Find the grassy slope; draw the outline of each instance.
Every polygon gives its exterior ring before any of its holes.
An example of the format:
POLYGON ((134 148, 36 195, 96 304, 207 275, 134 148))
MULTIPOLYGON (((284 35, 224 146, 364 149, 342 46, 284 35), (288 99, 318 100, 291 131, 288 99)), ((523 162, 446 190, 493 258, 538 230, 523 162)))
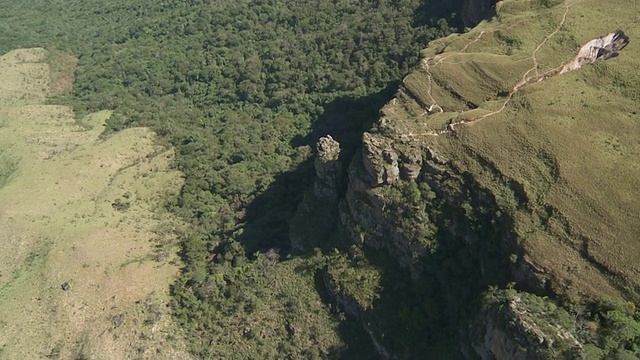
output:
POLYGON ((549 8, 542 7, 538 1, 502 1, 495 19, 480 25, 468 34, 451 36, 431 44, 422 56, 432 57, 443 51, 441 57, 431 58, 429 70, 418 69, 405 79, 405 94, 385 108, 385 113, 395 121, 404 141, 417 142, 434 147, 463 171, 470 171, 481 184, 493 190, 506 208, 512 211, 525 257, 546 273, 554 292, 640 301, 639 234, 640 203, 637 196, 640 190, 640 115, 637 104, 640 79, 636 72, 640 56, 637 1, 619 0, 603 3, 592 0, 560 2, 549 8), (444 129, 449 119, 472 119, 498 110, 509 92, 534 65, 532 54, 537 47, 538 72, 543 73, 572 59, 581 43, 621 28, 632 40, 617 58, 521 87, 503 110, 474 123, 457 126, 455 134, 429 135, 430 131, 444 129), (436 101, 446 112, 427 116, 421 107, 432 104, 436 101), (556 32, 567 6, 569 6, 563 26, 556 32), (507 185, 510 179, 519 184, 515 191, 507 185), (516 207, 516 197, 526 200, 524 206, 516 207), (480 107, 473 111, 469 103, 480 107))
POLYGON ((41 358, 45 356, 71 358, 83 356, 99 359, 131 358, 137 355, 170 358, 184 358, 177 341, 170 341, 172 325, 164 305, 168 300, 167 289, 178 269, 168 260, 154 261, 154 243, 171 242, 171 229, 175 223, 169 215, 158 213, 159 196, 178 191, 181 182, 180 174, 167 168, 174 154, 154 145, 154 134, 147 129, 137 128, 126 130, 105 140, 99 139, 108 111, 87 116, 82 127, 76 123, 72 109, 63 106, 43 105, 51 85, 45 50, 40 49, 15 50, 0 58, 0 230, 0 358, 41 358), (129 208, 118 210, 111 205, 117 200, 129 204, 129 208), (61 289, 62 282, 69 282, 71 287, 67 292, 61 289), (119 315, 124 315, 121 326, 115 326, 119 315))

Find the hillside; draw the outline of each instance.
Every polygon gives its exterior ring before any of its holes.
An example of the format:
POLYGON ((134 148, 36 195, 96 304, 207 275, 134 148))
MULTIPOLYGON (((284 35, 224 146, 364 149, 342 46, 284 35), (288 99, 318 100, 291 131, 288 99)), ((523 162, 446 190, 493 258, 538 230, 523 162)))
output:
MULTIPOLYGON (((493 177, 504 183, 517 183, 519 188, 512 196, 526 201, 519 204, 526 220, 514 215, 516 223, 514 227, 527 254, 537 257, 532 262, 551 270, 560 283, 572 282, 574 287, 566 290, 597 296, 618 294, 637 302, 639 288, 635 260, 639 254, 636 242, 640 229, 634 219, 639 215, 640 205, 634 195, 638 189, 638 134, 637 97, 632 69, 636 67, 634 49, 632 44, 618 58, 606 63, 596 63, 593 67, 551 78, 522 89, 502 112, 493 114, 492 104, 480 104, 478 108, 490 113, 482 115, 479 123, 455 129, 458 139, 437 137, 435 146, 442 146, 442 156, 453 158, 461 147, 465 149, 465 160, 460 159, 460 171, 474 172, 476 181, 487 187, 493 182, 493 193, 499 192, 493 177), (479 174, 479 167, 491 174, 479 174)), ((565 10, 567 20, 559 24, 560 32, 549 38, 553 43, 537 54, 543 63, 534 71, 543 73, 572 58, 576 46, 609 32, 606 20, 599 26, 589 26, 587 31, 579 25, 601 12, 593 3, 569 4, 564 10, 561 5, 554 8, 557 19, 565 10), (561 53, 566 60, 557 63, 561 53)), ((628 28, 629 37, 634 38, 633 18, 624 23, 625 6, 621 5, 619 12, 612 14, 621 28, 628 28)), ((475 96, 483 97, 484 102, 490 102, 493 94, 477 92, 475 96)), ((529 53, 532 49, 522 45, 517 54, 529 53)), ((489 71, 481 67, 470 75, 489 71)), ((522 35, 510 30, 510 36, 516 38, 522 35)), ((455 115, 463 119, 466 113, 455 115)))
POLYGON ((632 359, 640 357, 640 279, 638 234, 640 153, 637 3, 632 0, 503 0, 358 0, 354 1, 208 0, 5 0, 0 31, 0 139, 0 358, 104 358, 327 359, 632 359))
MULTIPOLYGON (((614 1, 605 5, 594 1, 506 1, 497 4, 495 16, 468 32, 431 42, 417 68, 405 78, 395 98, 382 108, 380 120, 363 137, 362 152, 350 163, 349 182, 341 217, 355 242, 372 249, 385 249, 418 283, 438 282, 430 287, 446 308, 450 320, 460 321, 450 331, 461 339, 464 357, 529 358, 633 358, 639 355, 640 335, 636 305, 640 301, 638 225, 640 181, 640 126, 636 72, 638 55, 635 1, 614 1), (560 70, 573 61, 582 45, 621 28, 632 41, 615 57, 585 65, 568 73, 560 70)), ((354 310, 354 315, 378 324, 378 337, 388 325, 375 304, 354 310)), ((388 353, 397 354, 404 342, 387 339, 388 353)), ((337 296, 346 302, 361 291, 356 289, 337 296)), ((433 310, 421 309, 424 317, 434 316, 433 310)), ((377 295, 384 300, 385 290, 377 295)))
MULTIPOLYGON (((636 55, 633 42, 611 61, 596 63, 574 72, 546 77, 532 75, 548 73, 573 59, 576 49, 593 38, 605 35, 613 30, 606 21, 589 21, 602 11, 594 4, 585 1, 558 5, 532 14, 521 13, 525 3, 502 2, 496 20, 480 26, 464 36, 453 36, 433 43, 425 52, 421 67, 405 79, 399 98, 383 109, 385 116, 378 132, 403 147, 430 148, 461 174, 468 173, 477 185, 495 195, 497 204, 514 220, 513 230, 525 256, 553 281, 548 284, 559 294, 569 291, 592 296, 622 296, 638 302, 639 286, 635 260, 640 254, 636 242, 640 229, 634 219, 639 215, 640 205, 634 195, 638 189, 638 125, 636 83, 634 72, 636 55), (442 112, 434 110, 431 114, 421 108, 436 105, 442 112), (590 23, 587 30, 582 23, 590 23)), ((625 6, 620 5, 618 13, 610 11, 631 38, 635 36, 632 17, 624 21, 625 6)))
POLYGON ((157 145, 154 132, 144 128, 133 128, 108 138, 99 138, 109 111, 87 115, 80 124, 74 118, 73 110, 66 106, 44 104, 53 89, 47 51, 42 48, 13 50, 0 58, 0 243, 0 358, 13 359, 71 358, 112 359, 158 356, 169 358, 189 358, 166 306, 169 299, 168 287, 177 274, 174 228, 181 224, 176 218, 158 210, 158 204, 163 197, 177 192, 182 182, 180 174, 168 167, 174 156, 173 151, 157 145))

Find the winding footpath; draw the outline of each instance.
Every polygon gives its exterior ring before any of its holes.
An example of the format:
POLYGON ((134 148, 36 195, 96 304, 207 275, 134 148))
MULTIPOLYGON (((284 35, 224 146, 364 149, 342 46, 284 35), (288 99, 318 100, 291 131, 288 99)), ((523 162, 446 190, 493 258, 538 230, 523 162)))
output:
MULTIPOLYGON (((429 132, 418 134, 407 133, 402 137, 429 136, 437 136, 454 132, 456 126, 466 124, 474 123, 500 113, 505 109, 512 99, 514 95, 523 87, 533 82, 541 81, 550 75, 555 73, 565 65, 563 64, 556 68, 549 70, 542 74, 540 73, 539 68, 540 67, 537 55, 541 48, 564 27, 571 4, 567 1, 564 2, 565 9, 561 21, 553 32, 546 36, 536 47, 529 58, 533 61, 533 66, 524 73, 520 81, 516 83, 498 109, 474 118, 452 121, 445 129, 429 131, 429 132)), ((488 32, 493 32, 499 30, 499 28, 487 31, 481 31, 478 36, 467 44, 459 51, 447 56, 439 54, 429 58, 424 58, 421 63, 421 67, 427 75, 428 85, 427 95, 428 99, 431 103, 422 115, 431 114, 436 110, 440 113, 444 113, 444 109, 438 104, 432 94, 432 88, 433 78, 430 68, 442 63, 448 58, 456 54, 463 53, 473 44, 477 42, 488 32), (428 64, 433 61, 432 65, 428 64)))

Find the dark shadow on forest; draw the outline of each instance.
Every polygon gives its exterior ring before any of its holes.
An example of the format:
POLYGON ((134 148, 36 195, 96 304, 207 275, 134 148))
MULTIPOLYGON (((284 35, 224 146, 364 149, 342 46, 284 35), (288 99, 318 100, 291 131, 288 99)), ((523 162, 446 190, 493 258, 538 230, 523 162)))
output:
POLYGON ((494 4, 498 1, 493 1, 475 4, 476 8, 472 5, 467 8, 467 12, 464 16, 467 19, 463 19, 463 8, 464 0, 451 0, 447 1, 437 0, 426 0, 416 9, 414 17, 413 26, 416 27, 426 26, 430 28, 438 28, 446 33, 449 32, 464 32, 465 28, 476 26, 482 19, 487 20, 496 15, 494 4))
POLYGON ((294 138, 290 144, 295 147, 306 145, 314 147, 319 138, 326 135, 330 135, 341 144, 343 158, 349 160, 361 143, 362 133, 370 129, 379 118, 380 109, 393 98, 399 87, 400 82, 394 82, 379 91, 368 96, 358 98, 350 97, 340 97, 324 105, 322 114, 313 122, 311 132, 303 137, 294 138))
MULTIPOLYGON (((290 254, 289 224, 304 196, 311 189, 315 176, 313 156, 290 171, 279 174, 266 190, 261 193, 246 207, 244 232, 237 238, 244 246, 248 257, 258 251, 264 252, 270 249, 278 249, 281 255, 290 254)), ((369 96, 358 98, 343 97, 326 104, 323 113, 313 122, 311 131, 306 137, 299 137, 291 141, 291 146, 309 146, 315 149, 315 144, 320 137, 330 135, 341 144, 341 155, 344 166, 346 184, 346 168, 361 143, 362 133, 370 128, 379 117, 379 110, 394 96, 399 84, 393 83, 380 91, 369 96)), ((356 319, 348 318, 340 323, 339 332, 347 347, 332 350, 332 358, 346 358, 355 359, 376 357, 373 345, 367 333, 356 319)), ((319 269, 315 277, 316 288, 325 303, 334 303, 322 282, 319 269)), ((334 228, 338 221, 338 208, 334 205, 328 217, 333 217, 331 227, 334 228)), ((309 231, 313 231, 317 224, 309 223, 309 231)), ((334 234, 335 230, 328 230, 334 234)))
POLYGON ((464 28, 461 15, 463 0, 457 0, 441 1, 437 0, 426 0, 416 9, 413 25, 414 27, 425 26, 438 28, 438 23, 442 18, 446 21, 448 26, 456 29, 459 31, 464 28))
MULTIPOLYGON (((273 248, 279 249, 283 253, 288 253, 290 248, 289 239, 289 222, 292 218, 306 191, 312 186, 315 175, 313 158, 305 161, 292 170, 277 175, 273 183, 250 203, 246 207, 244 232, 238 239, 244 245, 248 255, 273 248)), ((315 150, 315 144, 320 137, 330 135, 341 144, 341 154, 344 171, 361 143, 362 133, 371 128, 372 124, 379 119, 379 110, 394 96, 399 84, 396 82, 371 95, 359 98, 343 97, 330 102, 323 106, 324 111, 313 123, 311 132, 304 137, 297 137, 290 142, 293 147, 308 145, 315 150)))

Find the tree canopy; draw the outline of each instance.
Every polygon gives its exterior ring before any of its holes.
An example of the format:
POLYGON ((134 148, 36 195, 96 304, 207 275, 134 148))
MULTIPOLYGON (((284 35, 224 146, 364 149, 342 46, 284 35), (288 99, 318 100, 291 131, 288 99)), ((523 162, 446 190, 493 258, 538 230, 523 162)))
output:
MULTIPOLYGON (((190 226, 181 233, 184 272, 174 287, 176 314, 186 328, 192 330, 194 352, 209 355, 209 340, 230 341, 232 335, 212 332, 210 328, 233 312, 240 318, 264 308, 259 302, 279 299, 287 306, 273 310, 290 319, 312 313, 320 314, 307 336, 319 338, 317 355, 332 353, 327 347, 340 345, 326 331, 335 331, 335 318, 320 301, 309 309, 287 301, 300 298, 311 299, 316 287, 313 272, 294 272, 289 264, 272 267, 262 254, 278 250, 284 258, 289 248, 289 222, 312 179, 311 148, 317 137, 331 132, 349 152, 359 140, 358 136, 375 117, 380 106, 392 96, 397 83, 417 61, 419 51, 431 39, 450 33, 447 14, 425 15, 421 0, 286 1, 276 0, 215 1, 211 0, 90 0, 38 0, 30 1, 6 0, 3 12, 0 51, 5 52, 14 48, 40 46, 56 51, 71 53, 79 59, 72 93, 52 101, 72 104, 80 117, 91 111, 109 109, 114 111, 104 135, 132 126, 151 126, 160 136, 162 142, 177 147, 176 167, 184 173, 185 183, 179 197, 167 200, 167 207, 187 220, 190 226), (264 285, 259 277, 297 277, 295 288, 255 289, 264 285), (247 304, 241 312, 237 306, 247 300, 247 304)), ((247 334, 245 341, 254 341, 259 349, 252 357, 276 351, 247 334)), ((305 345, 293 342, 286 352, 299 357, 305 345)), ((286 330, 273 336, 288 337, 286 330)))

